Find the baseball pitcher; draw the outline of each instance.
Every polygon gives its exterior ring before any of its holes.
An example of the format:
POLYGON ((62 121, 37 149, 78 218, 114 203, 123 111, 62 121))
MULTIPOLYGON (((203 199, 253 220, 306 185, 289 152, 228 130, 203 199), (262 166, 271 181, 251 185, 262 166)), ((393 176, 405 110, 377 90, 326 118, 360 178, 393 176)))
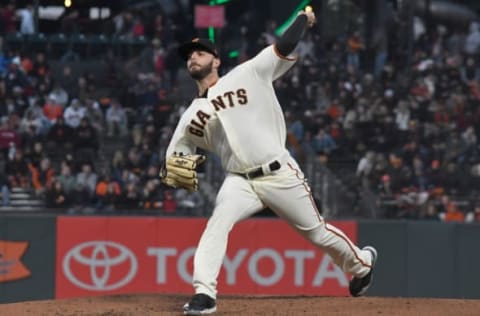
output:
POLYGON ((376 249, 369 246, 359 249, 343 232, 329 224, 322 218, 315 204, 309 187, 303 173, 286 148, 286 128, 282 109, 276 97, 272 82, 281 76, 293 66, 296 59, 290 56, 306 29, 315 23, 314 11, 308 10, 300 12, 296 19, 274 45, 268 46, 253 58, 238 66, 222 77, 217 73, 221 63, 216 47, 208 39, 195 39, 179 47, 179 54, 186 62, 187 69, 198 87, 198 95, 181 117, 167 149, 165 165, 161 173, 162 182, 170 186, 196 192, 199 186, 195 169, 206 157, 196 154, 196 147, 218 154, 227 174, 217 196, 214 211, 200 240, 195 254, 193 282, 195 294, 184 307, 184 315, 210 314, 216 312, 217 279, 227 247, 228 234, 236 223, 268 207, 292 225, 299 233, 332 257, 333 261, 346 272, 353 275, 349 288, 352 296, 359 296, 365 293, 372 280, 372 271, 377 255, 376 249))

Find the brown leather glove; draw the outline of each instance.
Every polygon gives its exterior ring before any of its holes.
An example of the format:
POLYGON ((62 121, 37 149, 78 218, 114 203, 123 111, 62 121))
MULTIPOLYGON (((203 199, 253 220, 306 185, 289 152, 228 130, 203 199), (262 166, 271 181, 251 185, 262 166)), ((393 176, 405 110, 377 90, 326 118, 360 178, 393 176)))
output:
POLYGON ((174 188, 184 188, 190 192, 194 192, 198 190, 198 181, 196 169, 198 165, 205 161, 206 157, 204 155, 175 153, 167 159, 165 164, 160 171, 160 177, 163 183, 174 188))

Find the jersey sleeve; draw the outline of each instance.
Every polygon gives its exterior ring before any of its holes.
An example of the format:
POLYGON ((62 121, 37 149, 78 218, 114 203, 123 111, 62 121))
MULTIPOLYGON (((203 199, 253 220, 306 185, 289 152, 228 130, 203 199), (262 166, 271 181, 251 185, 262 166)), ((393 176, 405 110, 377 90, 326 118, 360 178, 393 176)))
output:
POLYGON ((274 81, 281 76, 291 68, 295 63, 297 59, 295 58, 283 56, 279 53, 274 45, 270 45, 262 50, 261 52, 249 61, 246 63, 251 67, 252 67, 256 74, 260 77, 270 81, 274 81))
POLYGON ((194 154, 196 151, 196 146, 190 141, 186 132, 188 123, 190 121, 189 112, 185 112, 182 116, 179 122, 176 127, 171 140, 167 148, 166 153, 166 158, 170 157, 174 152, 188 154, 194 154))

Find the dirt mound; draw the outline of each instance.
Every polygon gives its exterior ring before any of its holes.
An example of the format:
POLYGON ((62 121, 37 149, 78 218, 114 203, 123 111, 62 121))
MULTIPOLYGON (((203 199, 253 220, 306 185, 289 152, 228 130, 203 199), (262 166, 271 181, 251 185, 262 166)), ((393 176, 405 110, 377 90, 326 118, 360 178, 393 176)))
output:
MULTIPOLYGON (((384 315, 392 316, 397 315, 479 315, 480 307, 480 300, 441 299, 419 298, 394 298, 372 297, 355 298, 345 297, 263 297, 225 296, 219 298, 217 315, 351 315, 359 316, 384 315)), ((45 315, 66 316, 88 315, 93 316, 114 316, 182 315, 181 309, 188 297, 177 295, 122 295, 113 296, 73 299, 25 302, 0 305, 0 315, 22 315, 41 316, 45 315)))

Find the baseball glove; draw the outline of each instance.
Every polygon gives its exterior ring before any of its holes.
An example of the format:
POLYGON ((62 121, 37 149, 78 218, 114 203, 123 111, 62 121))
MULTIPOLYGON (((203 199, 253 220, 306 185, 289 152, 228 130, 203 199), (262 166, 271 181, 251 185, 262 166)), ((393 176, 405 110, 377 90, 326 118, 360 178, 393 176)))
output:
POLYGON ((198 165, 205 161, 205 155, 191 154, 175 153, 167 159, 165 164, 160 171, 160 177, 163 183, 174 188, 184 188, 190 192, 194 192, 198 190, 198 181, 196 169, 198 165))

